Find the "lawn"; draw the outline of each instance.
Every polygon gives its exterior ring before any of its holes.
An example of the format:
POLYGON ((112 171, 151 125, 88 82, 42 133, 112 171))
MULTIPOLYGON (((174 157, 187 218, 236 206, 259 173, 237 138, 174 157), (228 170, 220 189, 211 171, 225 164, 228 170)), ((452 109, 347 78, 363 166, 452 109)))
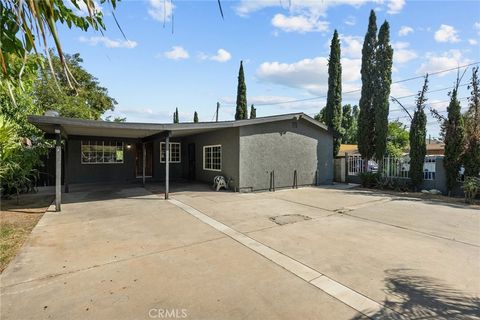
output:
POLYGON ((13 259, 20 249, 32 230, 43 215, 53 200, 53 196, 42 193, 32 194, 21 195, 18 204, 16 199, 1 199, 0 224, 0 273, 6 268, 9 262, 13 259))

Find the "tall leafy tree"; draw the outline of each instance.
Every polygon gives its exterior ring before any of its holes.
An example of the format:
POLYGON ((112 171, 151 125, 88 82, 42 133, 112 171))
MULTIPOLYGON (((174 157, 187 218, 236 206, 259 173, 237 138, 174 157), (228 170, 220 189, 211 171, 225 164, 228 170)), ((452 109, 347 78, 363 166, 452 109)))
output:
POLYGON ((328 89, 326 107, 325 112, 326 124, 333 133, 334 137, 334 141, 333 156, 336 156, 339 150, 342 138, 342 107, 341 103, 342 99, 342 84, 341 75, 342 71, 341 64, 341 55, 340 42, 337 30, 335 30, 331 41, 328 68, 328 89))
POLYGON ((445 149, 444 166, 446 171, 447 189, 450 195, 455 186, 462 163, 462 157, 464 146, 464 125, 462 116, 460 103, 457 97, 458 93, 458 88, 460 81, 458 77, 453 90, 449 93, 450 97, 450 102, 447 108, 447 118, 445 122, 445 149))
MULTIPOLYGON (((359 103, 358 139, 358 149, 362 156, 367 159, 371 159, 375 152, 375 113, 374 102, 376 79, 376 70, 375 66, 376 62, 375 53, 377 45, 376 32, 377 34, 376 17, 374 10, 371 10, 369 20, 368 29, 364 41, 362 51, 361 77, 362 83, 361 95, 359 103)), ((365 161, 365 165, 367 165, 367 161, 365 161)))
POLYGON ((194 115, 194 120, 193 118, 194 123, 198 123, 199 122, 197 110, 196 112, 195 110, 194 115))
POLYGON ((386 147, 387 151, 386 152, 389 156, 398 157, 402 155, 408 148, 409 142, 409 132, 404 124, 398 120, 396 120, 389 123, 388 126, 387 143, 386 147))
POLYGON ((473 69, 472 76, 470 85, 471 95, 469 99, 470 105, 468 110, 464 116, 466 133, 466 145, 463 160, 465 171, 465 176, 478 176, 480 173, 480 97, 478 71, 480 69, 477 67, 473 69))
POLYGON ((350 104, 345 104, 342 109, 342 133, 343 131, 342 139, 342 143, 351 144, 357 144, 357 132, 358 110, 358 106, 355 105, 353 108, 350 104))
POLYGON ((237 93, 236 108, 235 120, 240 120, 247 119, 248 117, 247 103, 246 88, 244 73, 243 66, 243 61, 241 61, 239 70, 238 79, 237 93))
POLYGON ((421 91, 419 91, 416 101, 416 107, 411 124, 409 134, 410 150, 409 154, 410 158, 410 176, 413 189, 416 190, 423 181, 423 168, 426 152, 426 128, 427 118, 424 111, 426 100, 427 102, 426 93, 428 90, 428 74, 425 78, 424 84, 421 91))
MULTIPOLYGON (((374 103, 375 127, 375 155, 376 159, 383 159, 383 158, 387 151, 387 144, 389 105, 389 98, 392 79, 391 80, 393 57, 393 50, 390 44, 390 37, 389 24, 386 20, 379 29, 378 40, 375 56, 376 80, 373 103, 374 103)), ((383 160, 378 163, 382 164, 383 160)))
POLYGON ((173 123, 179 123, 179 118, 178 109, 177 107, 173 115, 173 123))
POLYGON ((255 119, 256 117, 256 109, 252 103, 250 111, 250 119, 255 119))

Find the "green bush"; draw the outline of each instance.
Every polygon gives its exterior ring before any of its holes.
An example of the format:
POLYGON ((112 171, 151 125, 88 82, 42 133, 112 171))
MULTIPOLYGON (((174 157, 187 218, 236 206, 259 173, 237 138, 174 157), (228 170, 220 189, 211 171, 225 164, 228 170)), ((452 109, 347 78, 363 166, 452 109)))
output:
POLYGON ((465 195, 465 201, 468 203, 473 203, 476 196, 480 189, 480 178, 474 177, 466 177, 465 179, 462 187, 464 191, 465 195))
POLYGON ((379 186, 379 182, 381 178, 380 174, 379 173, 367 172, 363 172, 359 174, 359 175, 361 182, 362 187, 371 188, 373 188, 379 186))

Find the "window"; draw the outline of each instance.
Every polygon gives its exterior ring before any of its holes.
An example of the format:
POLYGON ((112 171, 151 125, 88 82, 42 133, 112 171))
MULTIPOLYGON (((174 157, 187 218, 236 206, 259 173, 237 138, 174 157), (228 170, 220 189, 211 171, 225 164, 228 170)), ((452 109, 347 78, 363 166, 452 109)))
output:
MULTIPOLYGON (((169 145, 169 162, 172 163, 180 163, 181 161, 181 144, 177 142, 170 142, 169 145)), ((165 142, 161 142, 160 147, 160 162, 163 163, 165 162, 165 142)))
POLYGON ((221 171, 222 167, 222 149, 221 145, 214 145, 212 146, 204 146, 203 149, 203 170, 221 171))
POLYGON ((81 141, 81 164, 102 164, 123 163, 124 159, 124 155, 123 142, 111 141, 81 141))

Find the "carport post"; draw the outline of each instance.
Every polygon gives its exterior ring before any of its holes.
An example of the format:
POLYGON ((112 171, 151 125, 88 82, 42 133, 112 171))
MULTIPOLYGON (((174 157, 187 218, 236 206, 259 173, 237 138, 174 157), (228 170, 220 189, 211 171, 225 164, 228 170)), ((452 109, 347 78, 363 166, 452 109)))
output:
POLYGON ((55 129, 56 141, 56 164, 55 185, 55 211, 60 213, 61 209, 61 155, 61 133, 60 129, 55 129))
POLYGON ((167 133, 165 140, 165 185, 165 199, 166 201, 169 197, 169 133, 167 133))
POLYGON ((144 188, 145 186, 145 179, 146 161, 146 148, 145 143, 142 143, 142 181, 144 188))

